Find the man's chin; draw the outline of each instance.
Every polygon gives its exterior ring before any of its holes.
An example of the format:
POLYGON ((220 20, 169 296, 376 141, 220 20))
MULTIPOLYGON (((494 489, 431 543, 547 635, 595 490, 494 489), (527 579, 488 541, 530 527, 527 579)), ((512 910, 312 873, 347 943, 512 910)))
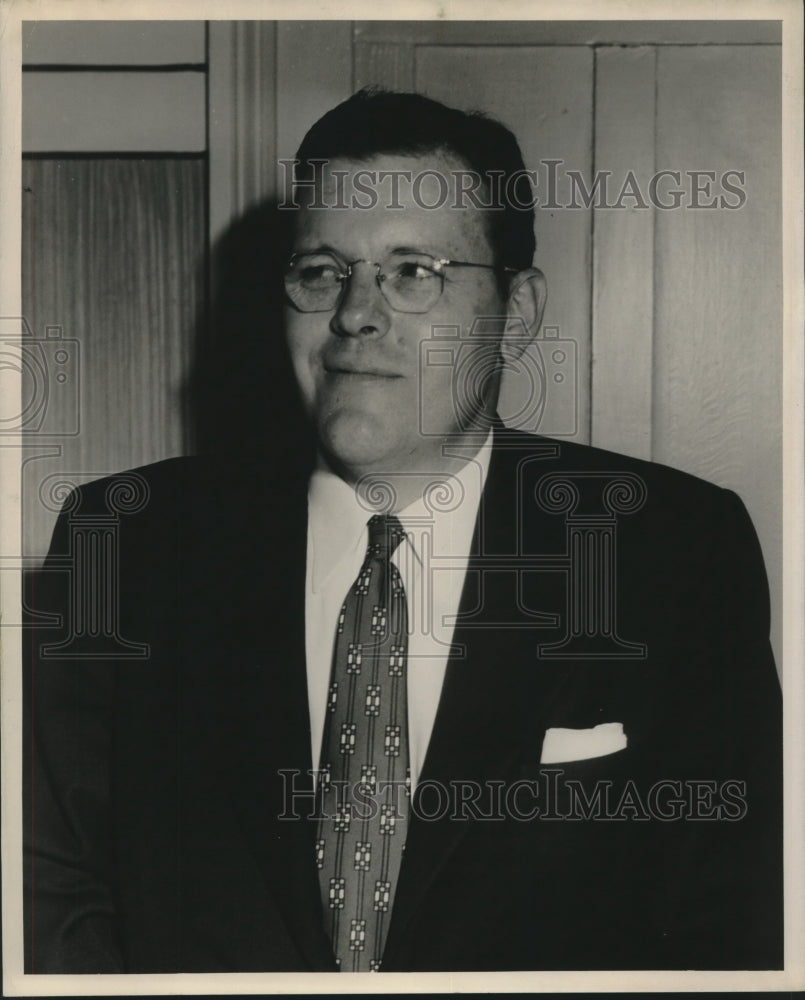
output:
POLYGON ((320 442, 330 462, 345 479, 354 480, 367 473, 374 472, 393 471, 394 437, 393 428, 386 426, 382 419, 367 413, 342 412, 328 418, 320 430, 320 442))

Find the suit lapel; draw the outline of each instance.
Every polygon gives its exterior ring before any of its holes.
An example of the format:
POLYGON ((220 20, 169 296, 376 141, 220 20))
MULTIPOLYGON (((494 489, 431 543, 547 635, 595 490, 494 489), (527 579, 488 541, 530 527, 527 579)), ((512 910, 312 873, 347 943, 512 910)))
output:
MULTIPOLYGON (((511 781, 517 761, 526 747, 540 748, 549 714, 568 687, 574 669, 569 663, 539 663, 536 646, 555 637, 554 631, 537 612, 561 610, 565 587, 554 573, 533 574, 527 601, 525 581, 511 569, 490 569, 487 557, 534 553, 522 529, 524 505, 534 494, 520 485, 523 469, 531 462, 538 463, 524 479, 533 484, 537 474, 555 470, 559 449, 545 442, 541 452, 532 437, 508 436, 496 429, 495 448, 480 508, 454 639, 454 651, 449 660, 432 736, 415 795, 417 808, 429 816, 427 801, 435 801, 436 787, 448 790, 447 800, 453 802, 456 781, 477 783, 483 790, 490 781, 511 781), (501 623, 520 623, 520 627, 501 627, 501 623)), ((436 821, 412 820, 390 928, 386 959, 393 968, 394 953, 417 909, 422 905, 431 884, 470 828, 473 819, 445 816, 436 821)), ((538 510, 532 503, 529 514, 529 537, 541 539, 540 551, 561 551, 564 544, 564 524, 538 510)))
POLYGON ((305 564, 307 517, 306 485, 300 482, 262 498, 253 516, 263 525, 267 514, 270 524, 263 538, 253 539, 245 558, 252 560, 245 577, 257 582, 246 599, 250 622, 243 625, 250 636, 233 693, 235 700, 232 717, 242 723, 235 735, 231 790, 245 838, 259 865, 272 896, 282 914, 289 933, 305 963, 313 970, 335 969, 329 941, 324 932, 314 854, 315 824, 307 818, 312 802, 310 732, 305 655, 305 564))

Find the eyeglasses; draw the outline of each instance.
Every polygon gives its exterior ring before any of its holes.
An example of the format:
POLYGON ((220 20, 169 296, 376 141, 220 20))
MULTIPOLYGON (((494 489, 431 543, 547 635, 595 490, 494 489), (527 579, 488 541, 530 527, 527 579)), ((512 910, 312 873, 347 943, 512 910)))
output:
POLYGON ((291 256, 284 275, 285 290, 292 304, 301 312, 322 312, 335 310, 356 264, 365 263, 376 269, 375 279, 384 298, 395 311, 406 313, 424 313, 430 310, 440 298, 444 287, 444 270, 448 267, 471 267, 511 273, 517 273, 514 268, 436 258, 428 254, 416 252, 393 252, 380 263, 360 259, 345 263, 333 254, 326 252, 296 253, 291 256))

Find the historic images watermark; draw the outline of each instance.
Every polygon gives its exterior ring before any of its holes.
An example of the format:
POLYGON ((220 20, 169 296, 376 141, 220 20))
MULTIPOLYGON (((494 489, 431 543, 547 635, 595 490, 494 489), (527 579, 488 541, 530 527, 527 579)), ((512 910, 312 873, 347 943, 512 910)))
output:
POLYGON ((503 171, 490 171, 484 175, 469 169, 378 170, 368 167, 355 171, 334 167, 326 169, 329 182, 325 186, 323 169, 330 162, 324 159, 311 160, 312 173, 298 174, 299 159, 279 159, 280 189, 284 194, 278 208, 291 211, 300 207, 302 198, 307 209, 350 210, 403 210, 408 199, 421 209, 434 210, 442 208, 496 210, 511 208, 521 211, 571 209, 706 210, 711 209, 740 210, 747 201, 746 171, 735 168, 725 170, 664 168, 644 177, 631 170, 621 174, 599 169, 590 176, 566 165, 562 159, 540 159, 537 170, 522 170, 505 176, 503 171))
POLYGON ((581 821, 621 822, 740 821, 748 814, 747 783, 739 779, 685 779, 663 778, 642 787, 633 780, 596 779, 592 781, 571 777, 562 767, 542 767, 534 778, 522 778, 514 781, 454 779, 445 782, 431 779, 421 781, 412 796, 410 781, 392 782, 377 778, 377 768, 353 782, 331 780, 328 770, 306 771, 311 784, 298 769, 280 769, 283 786, 281 820, 310 819, 332 821, 337 829, 348 830, 350 823, 372 820, 382 812, 388 814, 391 833, 394 816, 403 815, 403 806, 418 819, 426 822, 471 820, 488 822, 581 821), (327 814, 322 808, 325 793, 335 788, 336 812, 327 814))

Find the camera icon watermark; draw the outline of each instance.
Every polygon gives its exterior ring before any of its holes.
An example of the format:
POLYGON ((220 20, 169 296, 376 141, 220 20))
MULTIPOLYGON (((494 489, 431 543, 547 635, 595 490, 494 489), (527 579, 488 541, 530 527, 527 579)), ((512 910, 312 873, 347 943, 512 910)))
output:
POLYGON ((64 337, 62 326, 46 326, 44 337, 36 337, 24 317, 0 317, 0 380, 3 384, 0 394, 0 435, 26 435, 45 437, 69 437, 78 435, 80 428, 80 348, 77 340, 64 337), (19 392, 15 387, 19 378, 19 392))
POLYGON ((419 416, 420 432, 427 437, 444 435, 444 409, 434 406, 434 400, 447 398, 456 427, 478 427, 478 416, 487 409, 485 402, 492 387, 502 378, 502 387, 497 408, 500 418, 508 428, 554 437, 573 436, 578 430, 578 352, 575 340, 562 337, 557 326, 546 327, 538 337, 531 337, 523 320, 518 317, 490 316, 476 318, 467 332, 457 325, 437 325, 431 328, 431 336, 420 344, 420 383, 419 416), (504 328, 508 349, 500 347, 504 328))
MULTIPOLYGON (((545 326, 531 343, 525 353, 531 367, 540 373, 540 391, 535 400, 535 417, 517 424, 517 429, 553 437, 574 436, 578 429, 578 352, 576 340, 562 336, 558 326, 545 326)), ((512 403, 508 401, 503 410, 512 408, 512 403)), ((517 382, 512 382, 509 387, 514 391, 517 382)), ((511 426, 504 412, 503 419, 511 426)))

